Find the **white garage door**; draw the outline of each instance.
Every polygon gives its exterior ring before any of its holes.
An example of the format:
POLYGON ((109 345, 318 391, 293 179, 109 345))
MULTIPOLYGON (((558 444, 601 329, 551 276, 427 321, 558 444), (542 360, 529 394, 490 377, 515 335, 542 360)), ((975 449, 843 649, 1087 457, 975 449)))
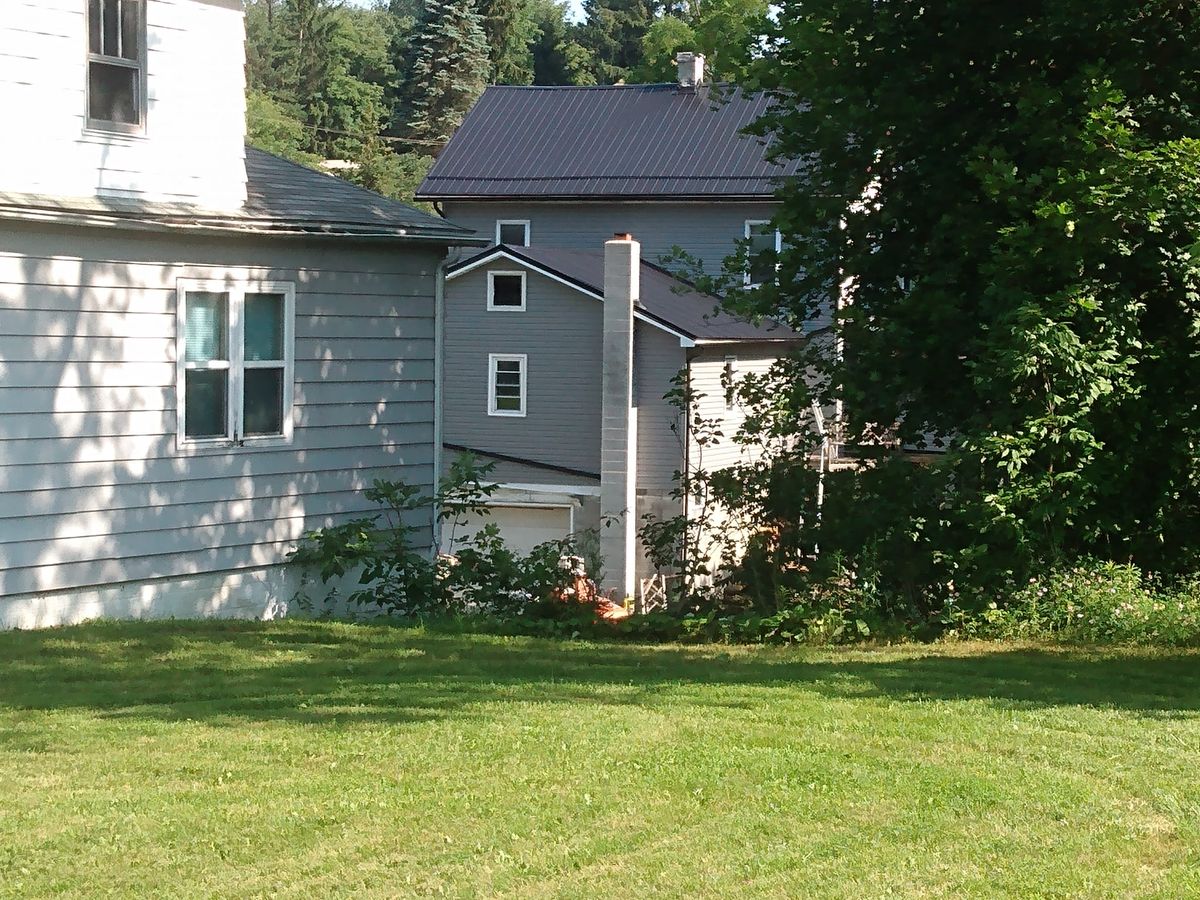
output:
POLYGON ((560 540, 569 535, 571 528, 571 513, 569 508, 561 507, 505 506, 489 506, 491 516, 475 515, 469 518, 465 527, 460 526, 455 531, 455 539, 475 534, 490 521, 497 524, 508 547, 523 554, 527 554, 537 545, 550 541, 560 540))

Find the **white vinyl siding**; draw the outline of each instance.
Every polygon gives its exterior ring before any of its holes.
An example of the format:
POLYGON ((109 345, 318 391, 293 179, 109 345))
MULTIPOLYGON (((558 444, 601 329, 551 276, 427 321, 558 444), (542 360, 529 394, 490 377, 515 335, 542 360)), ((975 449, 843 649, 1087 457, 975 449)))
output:
POLYGON ((527 381, 527 356, 523 354, 489 354, 488 413, 492 416, 501 416, 524 417, 526 413, 527 381))
POLYGON ((12 0, 0 4, 0 107, 9 123, 22 123, 21 139, 6 141, 0 173, 0 192, 79 197, 116 197, 199 205, 211 209, 238 209, 245 200, 245 95, 243 15, 240 4, 173 0, 139 0, 145 29, 140 71, 136 71, 140 125, 89 120, 89 71, 95 62, 132 69, 139 61, 110 59, 111 52, 92 57, 88 17, 90 0, 12 0))
POLYGON ((176 340, 178 417, 177 436, 180 448, 232 444, 243 446, 290 443, 292 436, 292 410, 294 387, 295 284, 288 282, 249 282, 238 284, 181 279, 178 286, 176 340))

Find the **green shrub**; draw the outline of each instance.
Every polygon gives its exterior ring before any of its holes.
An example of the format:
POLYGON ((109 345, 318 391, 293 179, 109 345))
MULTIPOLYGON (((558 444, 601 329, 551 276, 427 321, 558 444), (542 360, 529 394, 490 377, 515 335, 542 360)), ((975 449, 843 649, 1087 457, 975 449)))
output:
POLYGON ((1091 560, 1052 570, 993 602, 977 615, 966 617, 961 632, 976 637, 1054 639, 1074 642, 1179 645, 1200 643, 1200 579, 1193 578, 1168 584, 1146 577, 1136 566, 1091 560))

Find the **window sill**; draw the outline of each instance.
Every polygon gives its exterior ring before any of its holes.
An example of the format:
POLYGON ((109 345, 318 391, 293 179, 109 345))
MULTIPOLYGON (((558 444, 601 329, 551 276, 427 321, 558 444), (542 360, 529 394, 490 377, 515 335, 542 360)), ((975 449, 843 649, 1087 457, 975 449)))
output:
POLYGON ((489 410, 488 414, 490 417, 513 418, 526 418, 526 412, 504 411, 493 411, 489 410))
POLYGON ((144 129, 132 132, 109 130, 93 126, 85 126, 81 133, 81 140, 86 143, 99 144, 118 144, 137 145, 147 142, 149 138, 144 129))
POLYGON ((199 455, 272 449, 290 446, 293 442, 289 436, 280 436, 246 438, 239 442, 224 438, 209 440, 177 440, 177 451, 182 455, 199 455))

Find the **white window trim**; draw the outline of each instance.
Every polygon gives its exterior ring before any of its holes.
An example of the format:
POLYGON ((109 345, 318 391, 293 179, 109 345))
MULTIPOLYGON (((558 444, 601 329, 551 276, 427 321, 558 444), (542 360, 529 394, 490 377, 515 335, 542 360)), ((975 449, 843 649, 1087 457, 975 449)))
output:
POLYGON ((521 246, 526 247, 530 246, 531 238, 531 220, 503 219, 496 220, 495 237, 495 243, 498 245, 502 243, 501 236, 502 226, 509 225, 519 225, 524 227, 524 241, 521 246))
POLYGON ((292 443, 295 369, 295 285, 291 282, 257 281, 233 281, 178 279, 177 284, 176 309, 176 446, 178 451, 239 447, 255 448, 286 445, 292 443), (224 293, 228 295, 227 335, 228 361, 219 361, 211 367, 229 370, 226 435, 214 438, 187 438, 186 433, 186 294, 194 292, 224 293), (244 436, 243 377, 246 369, 278 368, 278 361, 248 361, 244 359, 244 298, 247 293, 271 293, 284 295, 283 374, 282 435, 244 436))
POLYGON ((527 281, 526 272, 522 270, 488 270, 487 275, 487 310, 499 312, 524 312, 526 308, 527 281), (505 305, 497 306, 494 301, 494 279, 496 275, 503 276, 519 276, 521 281, 521 302, 519 306, 511 306, 505 305))
POLYGON ((487 407, 489 416, 506 417, 525 417, 527 409, 527 354, 497 354, 493 353, 488 355, 488 384, 487 407), (520 370, 520 410, 499 410, 496 406, 496 363, 501 362, 515 362, 519 362, 520 370))
MULTIPOLYGON (((744 220, 744 240, 750 240, 752 228, 756 226, 767 225, 771 225, 771 220, 744 220)), ((781 233, 777 227, 774 232, 775 242, 774 250, 777 255, 781 252, 782 244, 781 233)), ((756 287, 760 285, 751 281, 751 274, 748 260, 747 268, 744 274, 744 285, 748 287, 756 287)), ((775 265, 778 269, 778 260, 775 265)))
POLYGON ((84 96, 84 135, 118 136, 143 139, 146 135, 148 114, 148 80, 147 76, 148 60, 148 0, 142 0, 138 3, 140 44, 138 59, 132 60, 92 52, 90 42, 91 25, 89 4, 84 3, 84 18, 86 49, 83 92, 84 96), (139 112, 139 122, 135 124, 110 122, 91 118, 90 97, 91 63, 116 66, 136 70, 137 74, 135 83, 139 112))

